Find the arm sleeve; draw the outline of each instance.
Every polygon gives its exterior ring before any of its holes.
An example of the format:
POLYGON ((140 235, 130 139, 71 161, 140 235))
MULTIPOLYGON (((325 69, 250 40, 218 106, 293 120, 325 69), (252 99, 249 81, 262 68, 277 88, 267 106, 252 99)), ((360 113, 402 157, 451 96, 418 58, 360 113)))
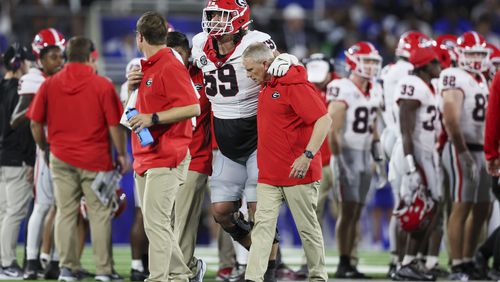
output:
POLYGON ((298 116, 304 120, 308 124, 312 124, 318 119, 326 114, 327 112, 325 105, 320 96, 312 87, 306 84, 296 84, 294 85, 288 86, 289 101, 291 106, 298 116))
POLYGON ((497 72, 491 85, 486 116, 485 127, 484 148, 486 159, 489 160, 494 159, 499 157, 499 151, 500 131, 498 125, 500 122, 500 72, 497 72))
POLYGON ((170 102, 173 107, 182 107, 200 103, 197 97, 197 92, 195 87, 185 66, 180 62, 176 59, 174 57, 167 66, 163 68, 163 72, 161 78, 162 85, 164 90, 163 94, 170 102))
POLYGON ((30 119, 37 122, 42 123, 46 123, 47 105, 47 92, 48 84, 49 80, 46 80, 40 87, 37 92, 27 111, 26 116, 30 119))

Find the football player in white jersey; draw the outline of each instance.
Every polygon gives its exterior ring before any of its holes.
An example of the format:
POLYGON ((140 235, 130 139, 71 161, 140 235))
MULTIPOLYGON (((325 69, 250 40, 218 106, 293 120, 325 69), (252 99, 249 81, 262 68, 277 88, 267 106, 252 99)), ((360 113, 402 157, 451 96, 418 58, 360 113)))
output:
MULTIPOLYGON (((340 201, 340 214, 336 225, 337 243, 340 259, 335 278, 366 278, 366 276, 358 271, 355 266, 351 265, 351 255, 354 244, 356 229, 371 181, 373 159, 371 152, 372 144, 378 141, 378 136, 375 124, 376 116, 382 102, 382 87, 374 80, 379 74, 382 59, 378 52, 372 44, 367 42, 359 42, 350 47, 345 53, 347 67, 350 72, 349 78, 334 80, 327 85, 327 94, 330 101, 328 109, 333 121, 330 137, 330 143, 332 150, 331 167, 336 178, 340 201)), ((378 158, 382 156, 374 156, 378 158)))
MULTIPOLYGON (((410 52, 419 46, 420 43, 430 41, 429 37, 422 33, 417 31, 407 31, 401 35, 395 52, 397 60, 395 63, 386 65, 382 70, 380 77, 383 87, 383 110, 382 115, 385 127, 382 132, 381 141, 386 157, 390 159, 392 151, 398 135, 398 129, 396 125, 397 116, 393 109, 394 105, 394 94, 396 86, 399 80, 406 75, 411 73, 413 66, 409 61, 410 52)), ((394 218, 391 218, 389 226, 389 233, 390 249, 392 257, 388 274, 389 278, 396 269, 396 266, 399 260, 398 251, 398 241, 397 223, 394 218)), ((396 204, 398 201, 399 187, 391 187, 393 188, 393 193, 396 204)))
MULTIPOLYGON (((406 209, 413 204, 414 197, 423 184, 434 201, 438 202, 441 196, 440 189, 437 182, 437 171, 434 160, 436 139, 436 125, 438 121, 438 102, 436 90, 432 84, 431 80, 438 77, 441 70, 437 55, 430 46, 412 50, 409 60, 414 67, 413 74, 401 77, 395 89, 394 98, 395 107, 399 108, 399 117, 397 121, 399 128, 399 136, 391 157, 391 169, 396 170, 391 173, 398 175, 396 179, 401 179, 401 183, 399 195, 401 199, 395 212, 396 215, 402 215, 406 209)), ((412 280, 431 281, 437 279, 434 275, 422 271, 416 258, 417 253, 428 238, 430 234, 427 230, 432 230, 436 224, 436 214, 441 211, 435 206, 432 223, 409 234, 408 242, 404 251, 404 256, 401 268, 391 277, 396 280, 412 280)))
MULTIPOLYGON (((195 63, 203 71, 206 94, 211 103, 213 116, 214 135, 220 151, 214 157, 213 173, 210 180, 212 211, 216 222, 238 242, 246 248, 250 249, 251 241, 250 236, 251 224, 245 220, 239 209, 243 192, 248 203, 251 221, 256 205, 256 188, 258 172, 256 158, 257 135, 256 124, 257 103, 260 86, 248 77, 242 63, 241 55, 248 46, 255 42, 263 42, 268 46, 278 55, 275 44, 268 34, 247 29, 251 23, 250 16, 250 9, 245 0, 210 0, 204 9, 202 23, 203 32, 196 35, 193 39, 192 55, 195 63)), ((287 54, 280 54, 269 68, 276 75, 282 75, 292 63, 298 63, 297 59, 287 54)), ((274 270, 266 272, 265 280, 274 280, 275 259, 277 248, 277 239, 271 257, 268 270, 274 270)))
POLYGON ((457 40, 458 67, 445 69, 440 75, 438 87, 443 97, 442 111, 445 128, 448 135, 448 140, 443 151, 443 163, 449 178, 450 193, 453 202, 447 228, 448 240, 450 247, 450 257, 452 264, 450 279, 456 280, 472 278, 474 265, 472 257, 477 246, 479 232, 487 217, 491 201, 483 151, 484 127, 485 113, 487 102, 488 89, 486 80, 482 74, 488 66, 488 56, 489 50, 483 37, 474 31, 463 33, 457 40))
MULTIPOLYGON (((20 99, 13 114, 11 122, 14 126, 26 120, 25 114, 34 96, 45 79, 59 71, 62 67, 64 62, 63 53, 63 49, 66 42, 62 34, 52 28, 48 28, 40 31, 35 37, 32 43, 33 52, 37 60, 37 66, 30 69, 27 74, 21 77, 19 84, 19 91, 20 99)), ((36 279, 39 270, 39 265, 37 262, 39 250, 42 238, 42 230, 45 220, 46 215, 54 204, 54 198, 51 178, 49 169, 46 163, 47 153, 37 148, 37 157, 35 167, 35 201, 34 208, 28 223, 27 252, 27 262, 24 279, 36 279)), ((50 254, 40 254, 40 258, 51 260, 50 254)), ((53 257, 52 261, 59 260, 53 257)))

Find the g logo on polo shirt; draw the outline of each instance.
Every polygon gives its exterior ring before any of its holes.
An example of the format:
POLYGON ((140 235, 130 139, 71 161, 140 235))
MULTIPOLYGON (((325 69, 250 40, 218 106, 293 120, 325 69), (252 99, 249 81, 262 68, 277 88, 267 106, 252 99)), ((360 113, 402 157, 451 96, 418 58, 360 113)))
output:
POLYGON ((279 92, 275 91, 276 92, 272 93, 271 97, 274 99, 276 99, 280 97, 280 96, 279 92))
POLYGON ((200 62, 202 66, 203 66, 207 65, 207 59, 205 55, 204 55, 200 57, 200 62))
POLYGON ((149 78, 146 82, 146 86, 150 87, 151 86, 153 82, 152 78, 149 78))

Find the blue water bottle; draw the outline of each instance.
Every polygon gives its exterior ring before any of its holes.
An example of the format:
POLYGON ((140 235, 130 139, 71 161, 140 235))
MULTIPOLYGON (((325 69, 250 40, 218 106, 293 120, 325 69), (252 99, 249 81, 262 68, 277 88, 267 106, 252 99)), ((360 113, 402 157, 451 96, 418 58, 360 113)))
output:
MULTIPOLYGON (((153 143, 153 138, 148 128, 144 128, 139 132, 135 134, 140 138, 140 142, 143 147, 149 145, 153 143)), ((126 112, 127 119, 130 120, 131 118, 139 113, 135 108, 128 108, 126 112)))

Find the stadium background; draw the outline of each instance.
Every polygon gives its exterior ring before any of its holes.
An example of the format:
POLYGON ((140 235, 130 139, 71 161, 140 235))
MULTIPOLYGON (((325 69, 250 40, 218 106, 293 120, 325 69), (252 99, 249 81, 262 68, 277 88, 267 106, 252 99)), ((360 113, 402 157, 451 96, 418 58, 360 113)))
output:
MULTIPOLYGON (((459 34, 469 30, 476 30, 492 43, 500 47, 500 0, 475 1, 465 0, 361 0, 357 1, 343 0, 247 0, 251 7, 254 28, 271 34, 281 51, 291 52, 300 57, 316 52, 321 52, 335 58, 336 72, 344 73, 343 50, 358 40, 367 40, 375 44, 384 59, 384 65, 393 61, 395 47, 400 34, 407 30, 416 29, 434 37, 444 33, 459 34), (290 40, 286 35, 292 34, 304 40, 290 40), (303 9, 288 7, 292 3, 300 5, 303 9), (290 26, 298 27, 295 34, 290 26)), ((139 55, 135 43, 135 22, 144 11, 155 10, 164 14, 175 29, 187 34, 189 38, 201 31, 201 13, 206 0, 115 0, 103 1, 81 0, 1 0, 0 5, 0 52, 4 51, 10 44, 16 41, 29 45, 35 34, 42 28, 53 27, 62 32, 67 39, 75 35, 86 35, 95 42, 100 55, 99 72, 109 77, 118 86, 125 81, 124 69, 129 60, 139 55)), ((362 221, 362 246, 378 249, 387 249, 387 235, 373 224, 379 222, 386 226, 387 218, 377 216, 390 214, 392 203, 390 189, 373 191, 362 221)), ((128 197, 128 204, 125 213, 113 221, 113 243, 128 243, 134 208, 132 172, 124 176, 121 185, 128 197)), ((294 229, 290 213, 283 207, 279 222, 284 245, 301 245, 294 229)), ((209 229, 210 216, 202 218, 198 239, 200 244, 214 244, 209 229)), ((334 246, 334 218, 329 214, 326 219, 325 241, 328 246, 334 246)), ((20 241, 25 241, 21 231, 20 241)))

